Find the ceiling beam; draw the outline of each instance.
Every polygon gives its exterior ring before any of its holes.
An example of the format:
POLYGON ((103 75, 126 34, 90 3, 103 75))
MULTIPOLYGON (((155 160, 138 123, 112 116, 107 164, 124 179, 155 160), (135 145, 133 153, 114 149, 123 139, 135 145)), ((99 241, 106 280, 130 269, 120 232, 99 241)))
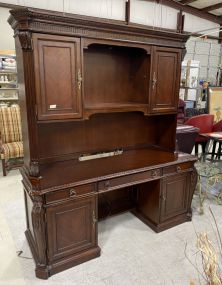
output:
POLYGON ((196 0, 182 0, 178 3, 180 3, 184 5, 185 5, 198 1, 196 0))
POLYGON ((188 5, 184 5, 179 2, 172 0, 142 0, 140 1, 157 2, 157 1, 161 4, 171 7, 180 11, 181 10, 184 12, 191 14, 204 19, 211 21, 215 23, 222 24, 222 18, 220 18, 220 17, 206 12, 198 9, 194 7, 192 7, 188 5))
POLYGON ((222 1, 221 3, 217 3, 217 4, 205 7, 201 9, 202 11, 207 12, 212 11, 217 9, 222 8, 222 1))

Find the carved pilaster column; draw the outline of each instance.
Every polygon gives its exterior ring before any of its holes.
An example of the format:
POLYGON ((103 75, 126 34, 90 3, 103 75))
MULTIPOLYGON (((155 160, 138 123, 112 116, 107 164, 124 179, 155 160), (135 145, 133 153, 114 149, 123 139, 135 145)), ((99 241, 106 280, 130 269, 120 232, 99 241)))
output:
POLYGON ((189 197, 188 206, 188 210, 187 215, 191 220, 192 215, 192 211, 191 206, 193 195, 196 188, 198 175, 196 170, 194 167, 193 170, 191 174, 190 187, 189 197))
POLYGON ((46 266, 46 244, 45 223, 45 212, 43 206, 42 196, 33 196, 32 220, 32 221, 34 236, 34 238, 36 246, 37 260, 37 266, 46 266))

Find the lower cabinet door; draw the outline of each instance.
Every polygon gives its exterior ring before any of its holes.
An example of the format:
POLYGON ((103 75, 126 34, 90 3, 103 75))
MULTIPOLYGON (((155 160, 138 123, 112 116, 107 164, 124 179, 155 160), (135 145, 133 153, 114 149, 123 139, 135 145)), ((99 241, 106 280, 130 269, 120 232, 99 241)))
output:
POLYGON ((187 212, 190 187, 190 172, 185 172, 187 173, 183 173, 172 176, 167 177, 163 179, 162 183, 161 192, 161 196, 162 200, 161 207, 160 221, 162 222, 168 219, 176 216, 183 213, 187 212))
POLYGON ((48 257, 50 261, 58 259, 81 252, 97 245, 97 225, 96 221, 97 213, 97 207, 96 196, 88 197, 74 200, 60 204, 50 206, 46 211, 47 224, 48 246, 48 257))

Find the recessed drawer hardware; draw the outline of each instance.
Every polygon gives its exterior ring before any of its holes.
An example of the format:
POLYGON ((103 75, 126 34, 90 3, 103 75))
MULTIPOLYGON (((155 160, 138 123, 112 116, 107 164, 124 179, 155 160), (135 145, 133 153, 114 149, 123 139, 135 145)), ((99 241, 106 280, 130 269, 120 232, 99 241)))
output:
POLYGON ((70 197, 73 197, 77 195, 77 193, 75 189, 70 189, 70 192, 69 190, 70 197))
POLYGON ((65 189, 52 192, 46 194, 46 201, 47 205, 49 203, 57 202, 65 200, 69 200, 69 199, 81 197, 83 195, 85 195, 93 193, 95 190, 95 184, 91 183, 93 184, 88 184, 77 186, 70 188, 65 189))
POLYGON ((96 154, 83 155, 79 157, 79 161, 85 161, 95 159, 108 157, 113 156, 120 155, 124 152, 123 151, 121 148, 120 150, 118 150, 107 152, 96 153, 96 154))
POLYGON ((151 170, 151 175, 152 177, 156 177, 158 174, 156 170, 152 171, 151 170))
POLYGON ((181 171, 181 167, 179 166, 177 166, 177 172, 181 171))
POLYGON ((96 214, 95 216, 95 211, 93 210, 92 220, 93 226, 94 228, 95 226, 96 222, 97 224, 96 214))

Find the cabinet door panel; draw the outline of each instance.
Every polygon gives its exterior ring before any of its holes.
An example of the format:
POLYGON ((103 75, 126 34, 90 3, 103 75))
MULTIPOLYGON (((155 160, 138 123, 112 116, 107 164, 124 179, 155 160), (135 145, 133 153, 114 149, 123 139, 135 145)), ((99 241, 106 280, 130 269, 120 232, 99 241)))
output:
POLYGON ((177 108, 179 92, 180 71, 181 55, 180 50, 175 49, 171 49, 155 48, 153 52, 153 65, 151 93, 151 112, 157 113, 160 112, 168 112, 177 111, 177 108))
POLYGON ((35 34, 33 37, 34 43, 35 66, 36 70, 36 88, 37 96, 38 118, 40 120, 54 119, 77 118, 81 117, 81 86, 78 86, 77 80, 78 78, 78 73, 81 73, 80 62, 80 40, 77 38, 73 38, 44 35, 35 34))
POLYGON ((162 189, 162 194, 161 192, 162 197, 161 216, 160 221, 161 219, 161 222, 177 215, 187 212, 190 183, 190 173, 182 173, 184 174, 173 175, 175 176, 170 176, 164 179, 163 178, 162 189))
POLYGON ((49 249, 48 256, 50 260, 55 259, 61 258, 68 255, 74 254, 92 247, 96 245, 97 237, 96 239, 97 229, 97 225, 95 224, 96 212, 96 197, 92 196, 87 198, 74 200, 70 202, 63 204, 59 204, 52 206, 47 209, 47 215, 48 245, 49 249))

